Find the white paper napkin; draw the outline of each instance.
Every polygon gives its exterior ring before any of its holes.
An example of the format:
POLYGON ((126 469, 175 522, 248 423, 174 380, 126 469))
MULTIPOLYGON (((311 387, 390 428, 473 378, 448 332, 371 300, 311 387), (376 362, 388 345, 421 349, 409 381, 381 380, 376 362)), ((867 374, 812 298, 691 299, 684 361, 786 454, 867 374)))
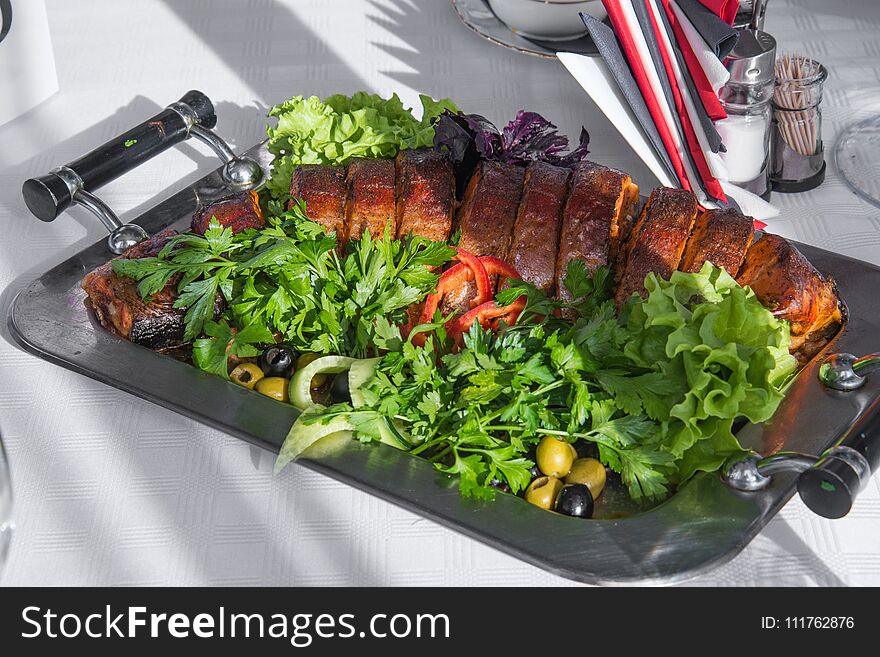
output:
MULTIPOLYGON (((557 56, 559 60, 592 99, 610 122, 659 181, 661 185, 674 187, 678 185, 670 178, 633 115, 604 61, 599 57, 591 57, 574 53, 558 52, 557 56)), ((721 179, 721 185, 726 194, 738 203, 743 213, 765 222, 779 215, 779 210, 756 195, 721 179)), ((704 205, 708 207, 717 207, 708 199, 704 205)))
POLYGON ((603 60, 598 57, 590 57, 574 53, 558 52, 557 56, 560 61, 596 104, 637 155, 664 186, 677 186, 669 176, 635 119, 626 101, 603 60))

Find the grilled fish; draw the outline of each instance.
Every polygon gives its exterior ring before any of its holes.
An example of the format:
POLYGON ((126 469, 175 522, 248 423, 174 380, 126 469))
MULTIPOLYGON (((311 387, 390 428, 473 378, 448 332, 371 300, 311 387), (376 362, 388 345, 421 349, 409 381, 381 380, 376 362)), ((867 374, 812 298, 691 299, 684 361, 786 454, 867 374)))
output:
MULTIPOLYGON (((179 277, 173 279, 150 300, 142 300, 137 288, 137 281, 117 275, 112 271, 112 259, 85 276, 81 284, 98 320, 105 329, 125 339, 157 351, 174 349, 183 346, 185 309, 172 308, 177 296, 176 287, 179 277)), ((156 256, 170 238, 178 233, 173 230, 166 230, 128 249, 118 258, 135 259, 156 256)))
MULTIPOLYGON (((503 257, 507 254, 510 246, 524 179, 524 170, 517 166, 483 159, 477 167, 469 183, 456 219, 456 228, 461 231, 459 247, 477 256, 492 255, 503 257)), ((442 309, 444 315, 466 310, 476 294, 476 286, 471 282, 459 291, 444 298, 442 309)), ((496 279, 491 285, 498 284, 496 279)))
POLYGON ((678 189, 658 188, 652 192, 630 236, 629 246, 624 250, 625 260, 623 264, 615 298, 619 307, 634 293, 645 294, 644 281, 647 274, 652 272, 667 279, 677 268, 695 220, 698 208, 696 197, 690 192, 678 189))
MULTIPOLYGON (((551 295, 555 286, 555 274, 562 220, 562 210, 567 193, 571 170, 535 161, 526 168, 522 196, 513 230, 513 235, 510 250, 503 258, 519 272, 522 278, 551 295)), ((502 287, 507 281, 501 281, 502 287)))
POLYGON ((614 262, 621 244, 629 233, 632 209, 638 198, 638 189, 628 174, 587 161, 578 164, 572 175, 569 194, 564 206, 562 227, 555 273, 557 294, 561 299, 570 300, 570 296, 563 285, 569 261, 578 259, 583 260, 589 272, 595 271, 599 267, 614 262))
POLYGON ((451 163, 445 154, 429 149, 404 149, 398 154, 395 162, 397 179, 396 222, 398 238, 404 238, 410 233, 436 241, 448 240, 451 231, 455 206, 455 180, 451 163))
POLYGON ((203 235, 208 228, 211 219, 217 219, 221 226, 231 228, 233 233, 238 233, 250 228, 258 229, 266 225, 256 192, 250 191, 225 197, 209 204, 194 215, 191 224, 192 232, 203 235))
POLYGON ((361 158, 352 160, 348 166, 346 178, 347 196, 345 210, 346 240, 358 240, 368 230, 373 238, 381 238, 388 227, 392 236, 396 234, 395 181, 395 162, 389 159, 372 159, 361 158))
POLYGON ((805 358, 811 357, 817 347, 842 324, 842 313, 838 297, 833 282, 826 280, 788 240, 776 235, 765 234, 749 248, 736 281, 751 287, 759 301, 777 317, 789 321, 791 328, 791 348, 805 358))
POLYGON ((344 167, 321 165, 300 165, 293 171, 291 187, 291 199, 301 198, 305 203, 307 216, 313 221, 325 227, 328 232, 334 232, 340 245, 346 240, 345 219, 346 187, 346 171, 344 167))
POLYGON ((747 251, 754 240, 753 219, 731 209, 709 210, 702 213, 695 222, 691 236, 686 245, 679 267, 682 272, 698 272, 706 261, 725 269, 731 276, 736 277, 747 251))

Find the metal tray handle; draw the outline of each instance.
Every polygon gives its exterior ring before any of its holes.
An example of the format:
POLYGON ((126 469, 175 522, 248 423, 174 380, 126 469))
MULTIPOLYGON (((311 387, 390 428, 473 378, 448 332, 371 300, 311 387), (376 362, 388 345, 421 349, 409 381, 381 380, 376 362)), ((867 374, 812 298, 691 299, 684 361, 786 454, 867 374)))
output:
POLYGON ((102 145, 69 164, 53 169, 49 174, 25 181, 22 188, 23 199, 33 215, 42 221, 51 222, 73 204, 82 205, 98 217, 110 233, 107 244, 113 253, 119 253, 148 237, 143 228, 134 224, 124 224, 106 204, 92 192, 171 147, 191 137, 207 143, 226 164, 221 172, 225 182, 234 187, 245 189, 257 185, 263 177, 262 168, 251 158, 237 157, 225 141, 212 131, 217 121, 213 104, 207 96, 200 91, 192 90, 153 117, 102 145))
MULTIPOLYGON (((773 473, 788 471, 800 473, 797 482, 798 493, 806 506, 819 515, 829 518, 841 518, 850 511, 857 495, 865 488, 872 474, 880 468, 880 410, 875 405, 829 449, 817 457, 793 452, 781 452, 762 458, 757 453, 727 464, 724 469, 723 478, 731 487, 744 491, 760 490, 770 484, 773 473)), ((880 368, 880 352, 858 358, 847 352, 829 355, 819 368, 819 379, 825 387, 843 392, 855 390, 863 386, 869 373, 880 368)))

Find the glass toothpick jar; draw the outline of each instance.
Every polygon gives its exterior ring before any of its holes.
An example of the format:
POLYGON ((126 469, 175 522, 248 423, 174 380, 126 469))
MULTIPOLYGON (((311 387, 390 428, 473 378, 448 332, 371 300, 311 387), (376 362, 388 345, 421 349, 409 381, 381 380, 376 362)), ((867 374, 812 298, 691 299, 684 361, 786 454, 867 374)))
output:
POLYGON ((773 103, 773 125, 771 149, 772 157, 770 175, 774 191, 789 193, 801 192, 815 188, 824 181, 826 168, 823 143, 821 133, 821 112, 820 105, 827 72, 823 65, 809 58, 788 55, 781 58, 776 67, 776 84, 773 103))
POLYGON ((772 113, 771 104, 774 88, 774 66, 776 55, 776 41, 770 34, 758 30, 742 30, 736 46, 725 63, 731 77, 719 93, 719 98, 728 117, 715 123, 725 149, 720 155, 727 169, 728 180, 732 183, 765 198, 769 198, 771 189, 769 173, 771 121, 772 113))

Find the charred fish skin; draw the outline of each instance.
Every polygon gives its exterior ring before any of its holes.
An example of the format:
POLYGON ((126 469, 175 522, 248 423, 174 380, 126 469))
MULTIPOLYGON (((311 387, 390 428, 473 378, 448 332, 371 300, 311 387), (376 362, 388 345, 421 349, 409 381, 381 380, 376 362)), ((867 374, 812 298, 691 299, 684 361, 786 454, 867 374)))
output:
MULTIPOLYGON (((540 162, 533 162, 526 168, 522 196, 518 210, 510 249, 505 258, 519 273, 524 281, 531 283, 551 296, 555 287, 555 273, 562 222, 562 212, 568 189, 571 170, 540 162)), ((499 285, 506 288, 507 281, 501 281, 499 285)))
MULTIPOLYGON (((111 260, 86 275, 81 284, 97 319, 104 328, 122 338, 156 351, 175 349, 183 346, 185 309, 172 308, 177 296, 176 287, 178 278, 173 279, 149 300, 143 300, 137 289, 137 281, 113 273, 111 260)), ((156 256, 170 238, 176 235, 177 231, 168 229, 134 246, 118 257, 122 259, 136 259, 156 256)))
POLYGON ((667 279, 678 267, 697 215, 698 205, 696 197, 685 189, 659 188, 653 191, 632 232, 616 294, 618 308, 635 293, 645 295, 644 279, 650 272, 667 279))
POLYGON ((731 276, 736 277, 745 258, 746 254, 754 239, 754 220, 732 209, 712 210, 703 211, 696 221, 682 257, 679 269, 684 272, 698 272, 707 261, 726 270, 731 276))
POLYGON ((248 191, 227 196, 211 203, 194 214, 191 224, 191 231, 200 235, 204 235, 212 219, 216 219, 222 227, 231 229, 233 233, 238 233, 248 229, 259 229, 266 225, 259 203, 259 197, 255 191, 248 191))
MULTIPOLYGON (((477 256, 491 255, 503 258, 509 250, 521 195, 525 172, 523 168, 495 161, 482 160, 477 167, 469 183, 457 215, 455 229, 461 232, 459 247, 477 256)), ((476 286, 471 282, 455 293, 449 294, 444 298, 441 309, 444 315, 467 310, 476 295, 476 286)), ((492 286, 497 285, 497 280, 492 280, 492 286)))
POLYGON ((568 194, 563 211, 563 219, 555 274, 557 295, 566 302, 571 299, 563 284, 569 261, 582 260, 590 273, 599 267, 612 264, 629 229, 632 209, 638 198, 638 189, 628 174, 586 160, 577 165, 572 175, 568 194))
POLYGON ((791 348, 801 360, 810 358, 829 335, 834 333, 843 321, 840 300, 833 282, 822 276, 794 245, 778 235, 764 233, 748 250, 737 278, 738 284, 751 287, 759 301, 777 317, 790 322, 791 334, 791 348))
POLYGON ((347 193, 345 209, 346 235, 347 240, 359 240, 367 230, 374 239, 382 238, 387 228, 392 236, 396 235, 396 176, 394 159, 379 159, 357 158, 349 162, 346 178, 347 193))
POLYGON ((346 183, 346 167, 314 164, 298 165, 293 172, 291 184, 291 206, 294 199, 302 199, 306 207, 306 214, 310 220, 323 226, 328 233, 336 233, 337 243, 341 245, 347 238, 345 227, 346 183))
POLYGON ((402 239, 411 234, 435 241, 446 241, 451 234, 455 205, 455 179, 452 165, 447 155, 432 149, 405 149, 400 151, 395 160, 397 185, 396 196, 396 216, 397 238, 402 239))

